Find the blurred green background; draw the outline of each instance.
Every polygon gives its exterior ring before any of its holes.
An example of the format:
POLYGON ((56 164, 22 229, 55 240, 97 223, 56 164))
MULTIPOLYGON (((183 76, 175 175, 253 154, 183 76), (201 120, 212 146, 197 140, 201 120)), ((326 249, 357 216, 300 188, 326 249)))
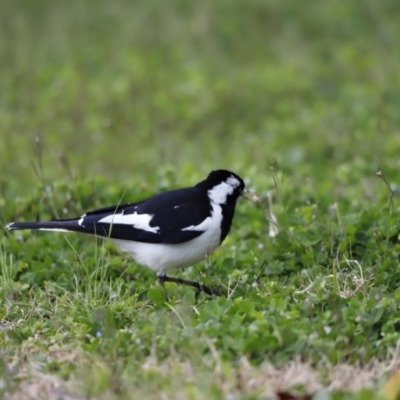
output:
POLYGON ((3 0, 0 7, 0 177, 2 187, 30 184, 35 177, 32 166, 42 164, 44 179, 50 181, 76 176, 99 175, 127 181, 134 175, 143 179, 166 166, 173 169, 183 184, 193 184, 193 170, 201 176, 215 168, 231 169, 245 176, 269 176, 271 159, 276 158, 291 180, 311 175, 316 181, 330 179, 341 171, 359 169, 354 179, 372 174, 380 167, 399 177, 400 72, 399 63, 400 35, 400 3, 394 0, 336 1, 218 0, 191 1, 71 0, 67 1, 27 0, 3 0))
POLYGON ((159 387, 173 398, 260 398, 258 389, 248 389, 254 396, 243 396, 240 359, 259 365, 265 360, 282 365, 296 359, 312 364, 329 382, 330 366, 344 363, 372 366, 374 359, 387 362, 387 367, 375 364, 382 371, 395 371, 399 346, 400 257, 398 208, 400 175, 400 2, 396 0, 333 1, 265 0, 143 0, 0 0, 0 350, 8 369, 0 389, 27 380, 23 363, 32 360, 42 371, 31 382, 46 373, 69 381, 72 393, 82 385, 85 398, 121 398, 159 398, 159 387), (229 298, 211 299, 203 295, 196 306, 193 291, 169 284, 170 308, 153 272, 136 264, 112 246, 83 235, 56 235, 27 232, 5 233, 4 224, 13 221, 74 217, 96 207, 143 199, 161 191, 194 184, 215 168, 231 169, 244 178, 247 186, 261 194, 272 188, 279 235, 270 238, 267 207, 241 202, 228 238, 208 262, 172 274, 230 289, 229 298), (184 361, 182 372, 169 366, 162 380, 147 369, 149 358, 174 366, 184 361), (78 360, 53 354, 57 345, 69 355, 86 353, 78 360), (195 379, 187 378, 188 365, 193 365, 195 379), (31 350, 43 352, 42 358, 31 358, 31 350), (189 395, 175 396, 186 385, 189 395), (381 168, 384 180, 375 175, 381 168), (192 395, 197 383, 199 396, 192 395))

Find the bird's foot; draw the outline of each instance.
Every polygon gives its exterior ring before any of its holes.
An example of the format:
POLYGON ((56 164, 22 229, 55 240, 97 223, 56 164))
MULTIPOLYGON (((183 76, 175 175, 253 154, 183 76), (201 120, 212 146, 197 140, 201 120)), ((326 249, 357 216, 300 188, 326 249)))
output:
POLYGON ((200 293, 202 291, 211 296, 223 296, 224 294, 224 292, 220 290, 205 285, 200 282, 199 284, 201 287, 201 289, 196 291, 196 293, 197 297, 200 293))
POLYGON ((221 291, 214 288, 212 288, 203 284, 202 282, 198 282, 190 281, 178 278, 170 277, 169 277, 165 275, 164 276, 160 276, 158 277, 159 283, 165 288, 164 282, 171 282, 184 285, 191 286, 195 288, 196 288, 195 295, 196 300, 202 291, 203 292, 211 296, 222 296, 224 293, 221 291))

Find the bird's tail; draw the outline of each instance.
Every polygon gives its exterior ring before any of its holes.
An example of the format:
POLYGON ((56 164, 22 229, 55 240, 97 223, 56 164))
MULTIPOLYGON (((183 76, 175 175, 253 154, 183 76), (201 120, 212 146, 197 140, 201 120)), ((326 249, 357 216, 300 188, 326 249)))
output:
POLYGON ((81 225, 79 219, 72 219, 70 220, 59 220, 55 221, 35 222, 14 222, 6 225, 6 229, 11 230, 40 230, 47 231, 70 232, 83 232, 85 231, 81 225))

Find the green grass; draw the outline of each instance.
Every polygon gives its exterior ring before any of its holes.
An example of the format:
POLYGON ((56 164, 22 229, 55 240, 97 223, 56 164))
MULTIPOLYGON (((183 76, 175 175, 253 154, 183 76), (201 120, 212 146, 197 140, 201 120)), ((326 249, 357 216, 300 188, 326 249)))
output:
POLYGON ((279 390, 315 394, 315 399, 395 399, 395 384, 387 395, 382 388, 399 367, 400 325, 400 224, 398 220, 400 171, 400 113, 398 50, 400 43, 400 6, 394 1, 334 2, 207 0, 198 3, 176 0, 161 2, 72 0, 55 2, 18 0, 2 2, 0 16, 0 390, 3 398, 190 399, 245 399, 270 398, 279 390), (195 302, 193 289, 168 284, 168 304, 153 272, 139 266, 107 242, 77 234, 6 232, 3 225, 11 221, 74 217, 96 207, 143 199, 161 191, 194 184, 216 168, 231 169, 244 178, 249 188, 264 196, 270 191, 279 229, 278 236, 271 238, 267 199, 260 207, 245 201, 238 205, 232 230, 223 245, 204 264, 176 272, 176 276, 224 287, 228 297, 212 298, 203 295, 195 302))

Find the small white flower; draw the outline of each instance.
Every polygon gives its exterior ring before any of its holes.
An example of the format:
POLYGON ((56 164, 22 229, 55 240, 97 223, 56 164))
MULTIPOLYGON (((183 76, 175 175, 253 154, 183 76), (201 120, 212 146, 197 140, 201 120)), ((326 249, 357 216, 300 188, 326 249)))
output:
POLYGON ((332 328, 327 325, 326 324, 323 328, 324 332, 327 334, 329 334, 332 330, 332 328))

